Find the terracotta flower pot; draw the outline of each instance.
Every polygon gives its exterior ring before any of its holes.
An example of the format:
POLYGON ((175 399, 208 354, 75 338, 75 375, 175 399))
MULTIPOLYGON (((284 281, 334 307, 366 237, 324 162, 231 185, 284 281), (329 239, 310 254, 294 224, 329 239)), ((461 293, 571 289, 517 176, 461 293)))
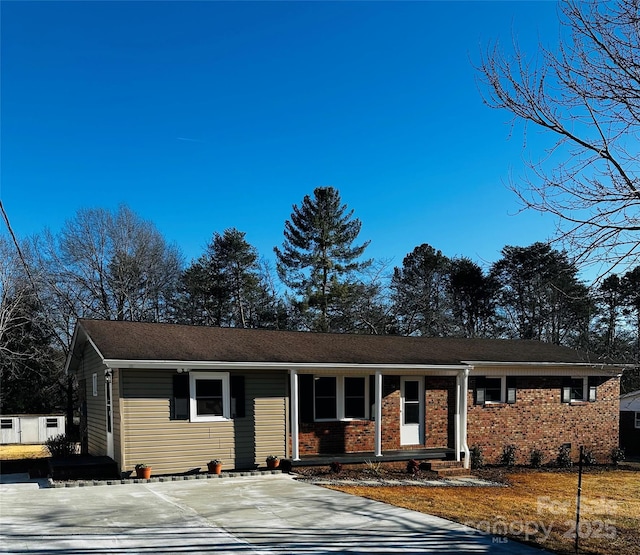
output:
POLYGON ((280 463, 280 460, 278 459, 271 459, 266 461, 268 469, 274 469, 278 467, 280 463))
POLYGON ((222 463, 208 463, 208 472, 213 474, 217 474, 217 475, 221 474, 222 468, 222 463))
POLYGON ((136 474, 137 478, 144 479, 149 479, 151 476, 152 468, 150 467, 142 467, 140 468, 136 468, 136 474))

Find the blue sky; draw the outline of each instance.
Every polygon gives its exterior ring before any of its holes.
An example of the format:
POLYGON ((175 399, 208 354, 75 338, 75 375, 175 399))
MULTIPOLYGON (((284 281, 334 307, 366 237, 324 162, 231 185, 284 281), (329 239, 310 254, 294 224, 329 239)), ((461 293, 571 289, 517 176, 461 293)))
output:
POLYGON ((54 232, 81 207, 115 208, 124 202, 180 247, 187 261, 200 255, 213 233, 233 226, 241 230, 264 257, 273 258, 272 247, 282 244, 284 223, 293 207, 318 186, 333 185, 363 223, 361 240, 372 240, 367 255, 397 265, 417 244, 428 243, 450 256, 465 255, 483 264, 496 260, 503 245, 527 245, 552 236, 554 221, 533 212, 518 214, 517 197, 504 186, 510 175, 523 175, 526 157, 542 155, 543 137, 531 131, 524 151, 521 128, 510 137, 509 115, 483 106, 474 66, 491 40, 510 45, 513 36, 533 54, 538 40, 554 45, 559 32, 556 2, 182 2, 6 2, 2 3, 1 76, 1 197, 16 232, 21 238, 49 228, 54 232))

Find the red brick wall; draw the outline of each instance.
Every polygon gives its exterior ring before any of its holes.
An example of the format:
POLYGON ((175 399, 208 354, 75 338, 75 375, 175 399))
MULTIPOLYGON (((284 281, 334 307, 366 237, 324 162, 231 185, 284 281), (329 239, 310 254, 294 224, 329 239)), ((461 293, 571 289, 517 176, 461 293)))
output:
MULTIPOLYGON (((371 420, 352 420, 354 421, 300 423, 299 446, 301 455, 329 454, 361 452, 373 452, 375 448, 375 423, 371 420)), ((445 377, 426 377, 425 382, 425 447, 452 447, 454 442, 453 429, 453 417, 455 410, 455 378, 445 377)), ((384 451, 415 447, 400 445, 400 378, 395 376, 384 376, 383 382, 382 417, 383 424, 382 433, 382 447, 384 451)))
MULTIPOLYGON (((517 399, 516 404, 474 405, 475 378, 469 379, 468 446, 478 445, 482 448, 485 460, 489 464, 497 463, 505 445, 516 444, 517 464, 528 464, 531 450, 537 448, 543 452, 546 462, 555 460, 559 447, 566 442, 572 444, 572 456, 576 461, 579 446, 583 445, 594 453, 599 462, 608 462, 611 449, 618 445, 619 423, 619 380, 614 377, 597 386, 597 402, 567 405, 561 402, 562 377, 516 377, 517 399)), ((300 425, 300 454, 305 455, 366 452, 373 452, 375 448, 375 423, 370 419, 353 421, 306 423, 300 425)), ((425 447, 454 447, 455 377, 426 377, 425 382, 425 447)), ((382 450, 400 450, 400 377, 385 376, 383 380, 382 429, 382 450)))
POLYGON ((485 462, 491 464, 498 462, 504 446, 511 444, 517 445, 517 464, 528 464, 531 449, 537 448, 544 453, 545 461, 555 460, 559 447, 565 443, 571 443, 573 460, 577 460, 580 444, 592 451, 600 463, 608 462, 611 449, 617 446, 619 425, 619 378, 610 378, 598 386, 596 402, 569 405, 561 402, 562 377, 518 377, 516 382, 517 390, 517 402, 513 404, 485 405, 474 405, 475 378, 469 379, 468 443, 471 447, 475 445, 482 447, 485 462))
POLYGON ((455 377, 427 377, 425 381, 425 447, 454 447, 455 443, 454 430, 455 402, 455 377))

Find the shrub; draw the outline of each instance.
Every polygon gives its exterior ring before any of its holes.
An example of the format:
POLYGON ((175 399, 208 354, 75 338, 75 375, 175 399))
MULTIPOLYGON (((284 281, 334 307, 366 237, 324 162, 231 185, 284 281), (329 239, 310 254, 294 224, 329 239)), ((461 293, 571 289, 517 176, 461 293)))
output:
POLYGON ((283 473, 290 473, 293 467, 293 462, 289 459, 284 459, 280 461, 280 468, 283 473))
POLYGON ((76 444, 72 441, 64 434, 60 434, 50 438, 45 441, 45 445, 49 451, 52 457, 56 458, 61 457, 66 457, 76 454, 76 444))
POLYGON ((558 467, 565 468, 570 468, 573 464, 571 457, 571 450, 569 445, 563 445, 558 449, 558 454, 556 458, 556 463, 558 467))
POLYGON ((484 467, 484 460, 482 448, 476 445, 471 447, 470 452, 470 460, 472 469, 479 469, 484 467))
POLYGON ((530 466, 534 468, 541 468, 543 462, 544 456, 542 451, 534 448, 530 453, 530 466))
POLYGON ((616 465, 625 460, 625 452, 624 448, 618 447, 614 448, 613 448, 610 454, 610 457, 613 464, 616 465))
POLYGON ((592 451, 590 450, 584 450, 582 459, 584 464, 588 466, 592 466, 596 464, 597 462, 595 457, 592 451))
POLYGON ((330 464, 330 468, 333 473, 339 473, 342 471, 343 467, 342 463, 335 461, 330 464))
POLYGON ((515 465, 516 455, 516 445, 507 445, 503 447, 502 454, 500 458, 500 464, 504 465, 508 467, 512 467, 515 465))
POLYGON ((407 464, 406 469, 408 474, 415 474, 419 471, 420 467, 420 463, 416 460, 412 459, 407 462, 407 464))
POLYGON ((365 471, 375 476, 381 476, 383 472, 382 463, 378 461, 365 460, 366 470, 365 471))

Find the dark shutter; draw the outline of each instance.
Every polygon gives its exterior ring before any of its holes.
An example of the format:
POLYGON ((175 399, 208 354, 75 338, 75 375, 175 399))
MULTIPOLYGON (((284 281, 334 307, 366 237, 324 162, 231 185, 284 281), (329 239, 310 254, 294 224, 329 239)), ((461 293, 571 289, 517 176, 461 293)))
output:
POLYGON ((517 397, 516 381, 516 377, 510 376, 512 377, 506 377, 506 403, 512 404, 516 403, 517 397))
POLYGON ((307 374, 301 374, 298 376, 299 394, 299 411, 300 421, 303 423, 312 423, 314 420, 314 405, 313 382, 313 375, 307 374))
POLYGON ((230 394, 232 401, 232 418, 240 418, 245 417, 246 413, 245 386, 244 376, 240 375, 232 375, 230 378, 230 394), (235 411, 234 409, 235 404, 235 411))
POLYGON ((374 406, 376 397, 375 396, 375 375, 369 375, 369 395, 368 404, 370 411, 369 416, 370 420, 375 420, 375 415, 374 406))
POLYGON ((171 419, 178 420, 189 420, 189 401, 190 397, 189 384, 189 374, 185 373, 173 374, 173 396, 171 410, 171 419))
POLYGON ((597 397, 597 386, 599 385, 600 381, 598 377, 588 377, 588 395, 587 400, 590 402, 595 402, 597 397))
POLYGON ((485 386, 485 377, 476 377, 475 382, 475 405, 485 405, 485 395, 486 391, 485 386))
POLYGON ((571 377, 566 377, 561 380, 562 382, 561 399, 562 403, 571 403, 571 377))

